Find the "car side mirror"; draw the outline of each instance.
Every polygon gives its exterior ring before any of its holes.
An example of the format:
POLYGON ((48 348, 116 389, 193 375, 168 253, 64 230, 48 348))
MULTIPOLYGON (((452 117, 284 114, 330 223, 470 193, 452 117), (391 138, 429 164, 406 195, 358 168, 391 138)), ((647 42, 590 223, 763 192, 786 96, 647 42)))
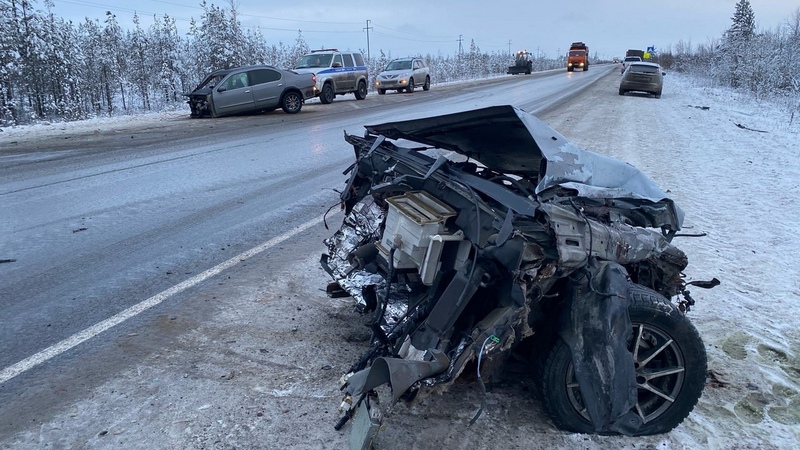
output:
POLYGON ((666 72, 662 72, 662 76, 666 76, 666 72))
POLYGON ((217 92, 223 92, 227 90, 227 88, 223 86, 222 86, 217 89, 217 92))
POLYGON ((332 66, 332 67, 337 68, 343 67, 341 66, 343 65, 339 62, 334 62, 332 66))

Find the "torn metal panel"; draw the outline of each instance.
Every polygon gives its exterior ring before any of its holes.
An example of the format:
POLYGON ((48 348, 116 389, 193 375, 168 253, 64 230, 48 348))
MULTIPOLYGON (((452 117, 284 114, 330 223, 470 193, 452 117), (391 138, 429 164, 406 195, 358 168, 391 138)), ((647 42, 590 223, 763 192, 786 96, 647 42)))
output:
POLYGON ((453 151, 476 160, 498 172, 517 175, 538 181, 535 190, 537 195, 557 186, 574 190, 579 197, 594 198, 645 200, 653 204, 662 204, 666 212, 654 226, 668 226, 676 230, 681 228, 683 213, 658 186, 640 171, 631 165, 615 159, 579 148, 537 118, 511 106, 496 106, 487 108, 442 116, 432 119, 421 119, 367 126, 368 132, 394 139, 406 139, 453 151))
POLYGON ((628 332, 620 334, 619 330, 630 330, 632 326, 627 311, 629 304, 627 292, 630 285, 625 269, 617 263, 593 259, 586 266, 579 281, 570 284, 567 297, 567 306, 563 311, 562 324, 560 334, 572 351, 575 374, 581 389, 586 410, 597 432, 604 432, 631 419, 627 414, 635 406, 637 396, 636 375, 628 347, 628 332))
POLYGON ((392 398, 395 402, 416 382, 441 372, 449 366, 449 359, 441 352, 432 350, 428 361, 420 361, 381 357, 377 358, 370 367, 355 373, 346 381, 345 391, 353 397, 357 397, 384 384, 388 384, 392 389, 392 398))

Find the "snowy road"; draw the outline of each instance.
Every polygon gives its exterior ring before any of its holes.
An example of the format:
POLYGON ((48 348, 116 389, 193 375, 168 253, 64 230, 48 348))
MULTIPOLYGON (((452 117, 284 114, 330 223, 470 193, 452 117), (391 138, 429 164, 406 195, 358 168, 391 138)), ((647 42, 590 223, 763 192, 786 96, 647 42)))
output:
MULTIPOLYGON (((352 150, 342 144, 342 130, 360 134, 366 124, 509 103, 534 111, 572 95, 608 73, 613 68, 599 66, 587 73, 552 72, 530 76, 506 77, 458 85, 436 86, 428 93, 371 95, 363 103, 347 95, 326 106, 312 100, 296 117, 280 113, 213 120, 190 120, 187 113, 130 121, 39 126, 24 130, 6 130, 0 142, 0 237, 0 259, 15 260, 0 265, 0 310, 4 319, 0 332, 0 366, 1 370, 203 272, 294 227, 319 217, 337 201, 334 189, 341 186, 341 170, 352 161, 352 150)), ((7 383, 2 395, 9 395, 25 387, 24 379, 7 383)), ((0 377, 0 383, 31 364, 0 377)), ((87 364, 79 357, 63 364, 87 364)), ((118 332, 102 337, 112 340, 118 332)))
MULTIPOLYGON (((514 373, 492 385, 481 420, 467 426, 482 400, 477 383, 462 382, 442 396, 430 398, 412 408, 394 407, 379 444, 382 449, 458 448, 463 449, 530 448, 784 449, 800 447, 800 317, 796 313, 800 289, 795 249, 800 245, 795 207, 800 194, 800 158, 795 145, 800 130, 784 112, 668 74, 662 100, 635 95, 617 96, 617 76, 606 76, 567 106, 539 116, 578 145, 634 163, 673 196, 686 213, 688 232, 706 231, 706 238, 682 238, 677 243, 689 256, 688 276, 693 279, 719 278, 723 283, 715 289, 692 291, 698 303, 689 314, 707 345, 711 377, 694 412, 676 430, 664 435, 636 438, 575 435, 555 429, 532 394, 528 373, 514 373), (737 124, 767 132, 760 133, 739 128, 737 124)), ((187 291, 108 333, 0 386, 0 448, 28 449, 49 448, 258 448, 339 449, 347 446, 347 435, 333 430, 340 398, 337 379, 366 347, 368 335, 349 299, 330 299, 321 291, 330 278, 319 268, 320 241, 333 233, 318 225, 187 291)), ((343 165, 332 170, 329 187, 340 187, 351 150, 342 142, 340 130, 321 129, 329 139, 315 144, 320 158, 341 159, 343 165)), ((260 179, 246 158, 273 162, 253 149, 241 147, 224 153, 246 174, 236 188, 247 191, 248 182, 269 184, 270 178, 260 179)), ((292 209, 282 219, 256 216, 253 223, 265 240, 304 220, 292 209)), ((185 164, 209 177, 202 164, 191 164, 199 155, 163 164, 185 164)), ((313 167, 315 161, 307 143, 294 151, 313 167)), ((323 210, 328 192, 303 206, 323 210)), ((359 102, 341 102, 339 112, 358 110, 359 102)), ((70 223, 63 232, 77 239, 94 228, 75 233, 70 223)), ((196 232, 194 246, 207 246, 208 237, 196 232)), ((235 119, 248 124, 273 120, 269 117, 235 119)), ((406 108, 404 96, 382 96, 406 108)), ((260 203, 248 197, 234 212, 260 203)), ((14 195, 3 190, 0 208, 14 195)), ((360 132, 360 124, 344 125, 349 132, 360 132)), ((139 286, 145 292, 159 291, 159 286, 139 286)), ((2 264, 3 279, 14 267, 2 264)), ((166 238, 160 245, 179 252, 166 238)), ((209 247, 228 257, 236 252, 209 247)), ((204 203, 188 197, 187 207, 204 203)), ((12 257, 3 243, 1 258, 12 257)), ((135 167, 117 174, 135 176, 135 167)), ((179 185, 181 181, 164 178, 164 183, 179 185)), ((139 155, 157 150, 139 147, 139 155)), ((311 105, 307 112, 323 115, 311 105)))

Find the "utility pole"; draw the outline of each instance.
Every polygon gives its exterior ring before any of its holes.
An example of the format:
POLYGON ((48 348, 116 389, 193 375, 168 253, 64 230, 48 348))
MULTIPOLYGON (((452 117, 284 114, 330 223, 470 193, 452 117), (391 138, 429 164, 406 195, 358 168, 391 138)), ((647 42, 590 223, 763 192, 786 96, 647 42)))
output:
POLYGON ((508 51, 509 55, 513 54, 511 52, 511 41, 509 38, 508 43, 508 51))
POLYGON ((367 51, 368 55, 367 59, 370 60, 370 52, 369 35, 369 31, 373 28, 369 26, 371 21, 369 19, 367 20, 366 21, 366 27, 363 29, 366 30, 367 47, 367 51))
POLYGON ((459 42, 458 53, 460 56, 463 52, 462 44, 463 36, 464 35, 459 35, 458 43, 459 42))

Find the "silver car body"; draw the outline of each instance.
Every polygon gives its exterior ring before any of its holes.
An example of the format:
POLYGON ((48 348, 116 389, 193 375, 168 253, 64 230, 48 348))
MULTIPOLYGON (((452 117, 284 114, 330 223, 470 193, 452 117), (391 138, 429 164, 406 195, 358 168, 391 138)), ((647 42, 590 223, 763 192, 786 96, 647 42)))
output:
POLYGON ((429 90, 430 86, 430 71, 425 61, 420 58, 403 58, 391 61, 384 70, 377 76, 374 84, 379 93, 382 94, 387 90, 392 90, 412 92, 416 86, 422 86, 425 91, 429 90))
POLYGON ((664 73, 659 65, 655 63, 645 62, 631 62, 625 70, 622 77, 619 88, 619 94, 623 95, 628 92, 634 91, 643 92, 654 95, 657 99, 661 96, 663 85, 663 77, 664 73))
POLYGON ((215 71, 208 75, 192 93, 188 94, 192 117, 210 116, 215 117, 266 110, 273 110, 283 106, 285 111, 291 113, 298 112, 303 101, 315 96, 313 76, 303 75, 290 71, 278 69, 272 66, 261 65, 257 66, 246 66, 215 71), (290 100, 291 105, 285 105, 289 94, 294 95, 290 100))

